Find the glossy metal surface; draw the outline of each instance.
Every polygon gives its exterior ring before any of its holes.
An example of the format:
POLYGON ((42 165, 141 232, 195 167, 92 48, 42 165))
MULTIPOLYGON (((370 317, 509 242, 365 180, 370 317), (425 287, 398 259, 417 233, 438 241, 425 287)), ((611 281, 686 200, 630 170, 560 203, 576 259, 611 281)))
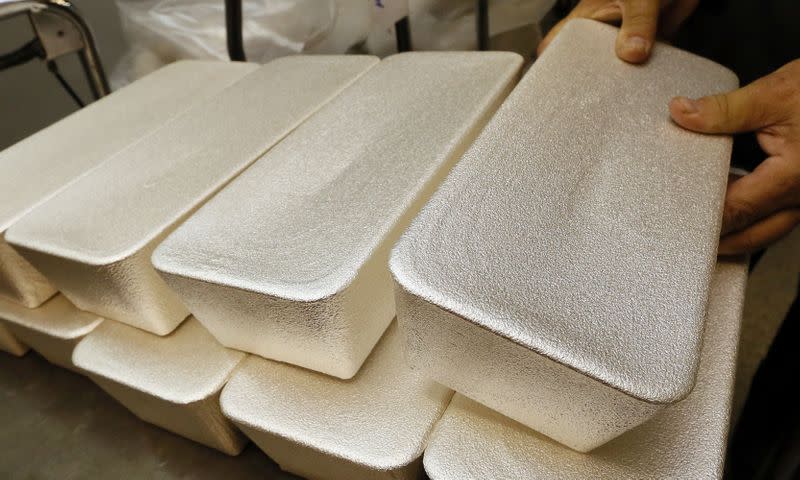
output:
POLYGON ((13 335, 11 331, 0 322, 0 350, 15 356, 22 356, 29 350, 28 346, 22 343, 13 335))
POLYGON ((41 274, 5 242, 2 234, 14 223, 78 178, 130 144, 147 135, 171 118, 187 109, 193 103, 207 99, 255 68, 253 65, 197 61, 181 61, 163 68, 74 113, 37 133, 0 152, 0 296, 23 304, 31 308, 39 306, 57 291, 41 274))
POLYGON ((72 370, 77 370, 71 359, 73 350, 79 341, 103 322, 103 318, 91 313, 79 310, 62 295, 57 295, 37 308, 29 309, 13 302, 0 299, 0 319, 4 324, 15 336, 53 364, 72 370))
POLYGON ((209 100, 196 104, 146 138, 120 152, 16 223, 6 233, 6 241, 13 244, 69 298, 79 307, 161 335, 171 332, 188 314, 186 308, 152 268, 149 257, 153 249, 167 234, 210 196, 376 62, 373 57, 349 56, 301 56, 282 58, 265 65, 209 100))
POLYGON ((231 455, 237 455, 246 443, 240 433, 222 416, 219 406, 219 392, 245 354, 224 348, 191 316, 170 335, 162 337, 113 321, 106 321, 77 345, 72 360, 101 387, 141 419, 231 455))
POLYGON ((152 262, 184 300, 191 311, 224 345, 343 378, 353 377, 394 316, 392 285, 386 264, 390 247, 500 103, 515 81, 522 59, 514 53, 412 53, 387 58, 268 153, 167 238, 154 254, 152 262))
MULTIPOLYGON (((54 2, 46 0, 30 2, 32 9, 29 18, 32 26, 40 42, 45 54, 45 60, 53 60, 61 56, 81 51, 86 45, 80 28, 73 20, 82 18, 77 14, 69 16, 47 10, 54 2)), ((110 93, 103 69, 100 75, 104 80, 94 87, 102 86, 104 96, 110 93)), ((65 2, 70 10, 74 8, 69 3, 65 2)), ((93 46, 94 52, 97 49, 93 46)))
POLYGON ((721 478, 727 442, 736 359, 747 270, 746 263, 719 262, 712 279, 708 314, 696 386, 687 398, 658 412, 650 421, 587 454, 575 452, 461 395, 456 395, 432 435, 424 459, 425 468, 432 480, 507 479, 612 479, 721 478))
POLYGON ((398 317, 409 341, 408 354, 411 363, 446 385, 576 449, 587 452, 647 419, 659 408, 687 396, 695 381, 710 277, 715 260, 731 143, 731 138, 690 133, 672 123, 666 106, 673 95, 699 96, 731 89, 737 84, 734 74, 717 64, 659 43, 645 67, 627 64, 614 56, 615 28, 586 20, 570 22, 535 64, 399 242, 389 263, 398 285, 398 317))
POLYGON ((286 364, 250 356, 236 372, 223 390, 220 400, 224 414, 285 470, 307 478, 323 478, 329 480, 372 479, 416 479, 421 471, 420 459, 430 431, 445 409, 452 395, 451 391, 408 369, 402 359, 402 341, 393 322, 356 376, 349 380, 342 380, 286 364))

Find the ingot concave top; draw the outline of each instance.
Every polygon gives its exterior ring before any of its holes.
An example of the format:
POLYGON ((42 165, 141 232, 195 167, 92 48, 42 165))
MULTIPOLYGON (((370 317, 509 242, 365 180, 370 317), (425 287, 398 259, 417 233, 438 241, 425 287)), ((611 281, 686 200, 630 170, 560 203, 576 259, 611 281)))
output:
POLYGON ((522 58, 512 53, 400 53, 383 61, 264 156, 173 233, 154 252, 153 263, 194 314, 224 345, 344 378, 352 377, 395 315, 391 279, 386 265, 391 245, 474 138, 515 83, 522 58))
POLYGON ((179 222, 232 178, 378 61, 372 56, 300 56, 281 58, 263 66, 208 101, 197 104, 144 139, 126 148, 16 223, 6 233, 6 240, 13 245, 79 307, 160 334, 167 334, 189 313, 151 267, 149 257, 156 243, 179 222))
POLYGON ((570 22, 526 75, 469 151, 399 241, 389 261, 398 286, 398 318, 408 337, 410 361, 450 387, 578 449, 588 450, 649 417, 657 408, 685 397, 694 385, 710 279, 715 259, 731 144, 730 137, 701 135, 683 130, 670 120, 667 104, 675 94, 694 97, 731 90, 738 84, 734 75, 718 64, 662 44, 655 45, 651 60, 643 66, 628 65, 613 54, 616 28, 582 19, 570 22))
POLYGON ((200 61, 180 61, 165 67, 87 106, 33 135, 0 152, 0 296, 21 303, 30 308, 37 307, 57 291, 41 274, 6 243, 3 234, 12 224, 82 175, 138 139, 145 136, 173 117, 189 108, 192 104, 209 98, 257 67, 253 64, 200 61))
POLYGON ((425 469, 432 480, 463 480, 480 479, 513 480, 527 478, 540 480, 569 478, 632 479, 698 478, 710 479, 722 477, 731 412, 732 393, 736 368, 737 347, 742 321, 742 308, 747 277, 747 262, 720 261, 712 278, 706 328, 696 386, 685 400, 660 410, 650 421, 626 433, 588 454, 574 452, 487 408, 461 395, 456 395, 432 434, 424 459, 425 469))

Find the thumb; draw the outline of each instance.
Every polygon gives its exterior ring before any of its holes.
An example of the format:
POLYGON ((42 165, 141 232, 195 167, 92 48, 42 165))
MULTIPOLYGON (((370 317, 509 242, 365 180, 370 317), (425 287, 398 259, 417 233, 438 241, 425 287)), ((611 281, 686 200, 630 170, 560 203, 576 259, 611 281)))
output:
POLYGON ((671 116, 677 124, 687 129, 703 133, 726 134, 754 131, 781 121, 785 106, 785 99, 780 99, 783 89, 782 80, 776 79, 773 74, 762 78, 742 88, 726 93, 703 97, 695 100, 684 97, 673 98, 669 105, 671 116))
POLYGON ((656 35, 658 23, 660 4, 659 0, 624 0, 622 4, 622 24, 616 42, 616 52, 619 58, 630 63, 643 63, 649 58, 656 35))

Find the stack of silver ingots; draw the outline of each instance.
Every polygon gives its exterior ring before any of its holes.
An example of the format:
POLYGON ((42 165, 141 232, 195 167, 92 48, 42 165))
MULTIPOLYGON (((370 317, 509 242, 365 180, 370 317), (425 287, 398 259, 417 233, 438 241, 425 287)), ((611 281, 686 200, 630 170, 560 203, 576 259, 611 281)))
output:
POLYGON ((718 261, 715 254, 732 140, 686 132, 670 122, 666 102, 674 95, 699 96, 735 88, 738 80, 721 66, 659 43, 646 67, 624 64, 613 55, 614 28, 590 21, 572 21, 523 77, 521 56, 498 52, 405 53, 381 60, 366 56, 303 56, 283 58, 264 65, 186 61, 163 68, 0 153, 0 347, 19 356, 29 347, 54 363, 86 375, 142 419, 233 456, 251 440, 286 470, 312 479, 414 479, 425 469, 432 479, 720 477, 725 449, 746 271, 743 261, 718 261))

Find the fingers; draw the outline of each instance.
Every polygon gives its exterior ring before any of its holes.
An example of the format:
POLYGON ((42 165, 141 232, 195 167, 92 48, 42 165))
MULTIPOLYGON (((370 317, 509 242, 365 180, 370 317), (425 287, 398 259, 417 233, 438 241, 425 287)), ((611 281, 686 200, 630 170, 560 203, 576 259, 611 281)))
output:
POLYGON ((764 248, 791 232, 800 222, 800 209, 791 209, 778 212, 750 226, 744 230, 721 237, 718 253, 720 255, 735 255, 754 252, 764 248))
POLYGON ((544 51, 547 47, 552 41, 570 18, 566 17, 553 26, 545 37, 542 39, 537 48, 537 56, 541 56, 544 51))
POLYGON ((800 187, 800 177, 794 168, 781 158, 768 158, 751 173, 741 177, 729 183, 727 191, 723 213, 722 228, 722 236, 742 230, 777 211, 797 205, 800 187))
POLYGON ((786 72, 779 71, 755 81, 747 86, 727 93, 709 96, 694 100, 684 97, 673 98, 669 105, 671 116, 677 124, 687 129, 703 133, 721 134, 725 133, 729 134, 752 131, 785 121, 790 112, 786 100, 792 97, 793 81, 787 77, 786 72))
POLYGON ((537 55, 541 55, 546 48, 558 34, 568 21, 577 18, 586 18, 608 23, 618 21, 622 18, 622 10, 619 4, 614 0, 582 0, 566 17, 553 26, 537 47, 537 55))
POLYGON ((582 0, 566 18, 554 26, 540 43, 537 49, 537 55, 541 54, 569 20, 576 18, 587 18, 609 23, 617 22, 622 19, 622 25, 617 38, 615 49, 619 58, 631 63, 642 63, 649 58, 656 35, 661 0, 582 0))
POLYGON ((630 63, 642 63, 648 59, 657 34, 660 5, 660 0, 624 0, 622 4, 622 23, 620 31, 617 37, 616 52, 619 58, 630 63))
POLYGON ((791 62, 775 72, 735 91, 693 100, 681 97, 673 98, 669 107, 673 120, 683 127, 697 132, 719 134, 756 131, 759 144, 769 156, 754 172, 729 183, 724 210, 720 254, 747 253, 764 247, 791 231, 800 221, 800 153, 797 147, 800 141, 799 127, 800 97, 800 61, 791 62))

